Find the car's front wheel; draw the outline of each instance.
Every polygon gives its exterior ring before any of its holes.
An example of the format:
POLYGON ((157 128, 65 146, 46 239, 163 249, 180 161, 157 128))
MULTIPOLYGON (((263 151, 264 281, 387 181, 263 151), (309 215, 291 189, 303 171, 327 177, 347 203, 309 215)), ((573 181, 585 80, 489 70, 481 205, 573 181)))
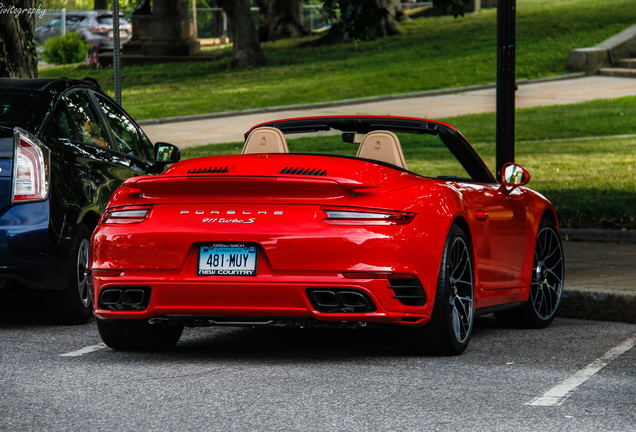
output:
POLYGON ((146 320, 133 320, 123 319, 105 320, 97 318, 97 327, 100 335, 104 343, 111 348, 122 351, 152 351, 169 349, 175 346, 180 338, 183 331, 183 326, 158 324, 151 324, 146 320))
POLYGON ((540 224, 535 245, 530 292, 529 298, 522 308, 513 310, 499 312, 495 314, 498 321, 505 326, 517 326, 527 328, 545 328, 553 321, 561 301, 564 279, 564 259, 562 245, 559 234, 553 222, 545 218, 540 224))

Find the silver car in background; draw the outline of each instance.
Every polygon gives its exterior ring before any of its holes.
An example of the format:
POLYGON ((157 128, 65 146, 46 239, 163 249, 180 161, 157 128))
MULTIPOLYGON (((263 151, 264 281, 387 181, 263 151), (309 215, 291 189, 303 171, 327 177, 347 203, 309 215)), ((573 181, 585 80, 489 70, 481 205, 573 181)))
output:
MULTIPOLYGON (((96 48, 100 51, 113 50, 113 19, 112 12, 108 11, 66 11, 66 31, 79 33, 84 40, 93 48, 96 48)), ((35 34, 37 41, 41 44, 43 44, 50 38, 62 35, 62 28, 63 14, 58 14, 46 24, 35 29, 35 34)), ((119 21, 121 45, 128 42, 132 35, 132 26, 121 13, 119 21)))

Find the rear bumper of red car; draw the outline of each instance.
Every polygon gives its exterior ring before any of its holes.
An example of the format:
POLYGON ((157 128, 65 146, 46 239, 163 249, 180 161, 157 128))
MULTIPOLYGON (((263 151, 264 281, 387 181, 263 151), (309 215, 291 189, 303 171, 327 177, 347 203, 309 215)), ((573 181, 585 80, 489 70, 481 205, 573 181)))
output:
POLYGON ((329 323, 358 322, 362 323, 418 326, 428 322, 432 308, 432 299, 427 299, 418 279, 383 278, 377 279, 357 279, 341 275, 315 275, 311 277, 297 275, 250 277, 204 277, 188 280, 172 280, 168 277, 145 277, 128 276, 123 272, 118 275, 101 275, 93 275, 95 314, 99 319, 156 319, 173 321, 188 325, 202 325, 229 322, 269 322, 315 320, 329 323))

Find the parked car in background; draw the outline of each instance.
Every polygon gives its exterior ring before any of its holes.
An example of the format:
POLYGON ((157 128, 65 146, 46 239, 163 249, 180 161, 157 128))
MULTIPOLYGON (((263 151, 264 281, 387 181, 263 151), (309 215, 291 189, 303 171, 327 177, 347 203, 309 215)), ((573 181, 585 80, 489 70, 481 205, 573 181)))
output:
POLYGON ((161 143, 154 146, 129 115, 101 90, 95 80, 41 79, 18 79, 0 78, 0 291, 46 290, 52 295, 51 308, 58 322, 71 324, 85 322, 93 313, 87 269, 90 237, 111 194, 128 177, 162 172, 166 164, 179 160, 179 150, 173 145, 161 143))
MULTIPOLYGON (((66 14, 66 32, 77 32, 91 47, 100 50, 112 50, 114 45, 113 22, 112 12, 106 11, 68 11, 66 14)), ((60 36, 62 33, 62 25, 63 15, 59 14, 52 19, 45 25, 35 29, 35 35, 37 40, 40 44, 44 44, 49 38, 60 36)), ((132 36, 132 26, 120 13, 120 20, 119 20, 121 44, 128 42, 132 36)))
POLYGON ((450 125, 430 120, 397 117, 343 116, 277 120, 258 125, 248 131, 242 154, 192 159, 173 165, 159 176, 129 178, 114 194, 93 236, 91 267, 98 330, 107 346, 123 350, 170 348, 178 342, 183 326, 242 325, 365 327, 375 325, 393 326, 406 348, 419 353, 461 354, 468 345, 476 315, 492 313, 503 323, 543 329, 554 319, 562 295, 564 268, 556 211, 546 198, 526 187, 531 175, 517 163, 504 165, 503 181, 499 183, 460 132, 450 125), (321 146, 320 154, 307 154, 304 146, 312 134, 321 146))

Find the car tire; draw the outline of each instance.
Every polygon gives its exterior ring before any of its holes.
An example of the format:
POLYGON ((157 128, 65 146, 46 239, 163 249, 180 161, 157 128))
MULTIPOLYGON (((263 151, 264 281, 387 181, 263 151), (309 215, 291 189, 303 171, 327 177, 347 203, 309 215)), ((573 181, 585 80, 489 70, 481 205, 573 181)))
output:
POLYGON ((467 236, 462 228, 454 224, 449 231, 443 251, 438 280, 436 295, 431 319, 424 327, 406 330, 402 335, 402 346, 412 353, 417 354, 450 355, 458 355, 463 353, 468 345, 472 332, 474 320, 474 268, 470 246, 467 236), (403 337, 408 335, 408 339, 403 337))
POLYGON ((97 325, 98 331, 103 341, 107 346, 116 350, 125 351, 149 351, 166 350, 174 347, 180 338, 183 331, 183 326, 156 324, 151 324, 146 320, 109 320, 97 319, 97 325))
POLYGON ((77 229, 72 241, 71 251, 69 255, 69 260, 68 281, 66 289, 56 296, 54 301, 53 316, 55 321, 59 324, 71 325, 84 324, 92 315, 93 308, 92 297, 92 292, 88 272, 88 267, 90 263, 90 242, 91 232, 86 225, 80 224, 77 229))
POLYGON ((506 327, 535 328, 546 328, 554 319, 562 298, 564 275, 564 261, 562 245, 559 234, 554 224, 550 219, 544 218, 541 223, 538 230, 533 261, 531 285, 529 298, 521 308, 497 312, 495 316, 499 323, 506 327))

